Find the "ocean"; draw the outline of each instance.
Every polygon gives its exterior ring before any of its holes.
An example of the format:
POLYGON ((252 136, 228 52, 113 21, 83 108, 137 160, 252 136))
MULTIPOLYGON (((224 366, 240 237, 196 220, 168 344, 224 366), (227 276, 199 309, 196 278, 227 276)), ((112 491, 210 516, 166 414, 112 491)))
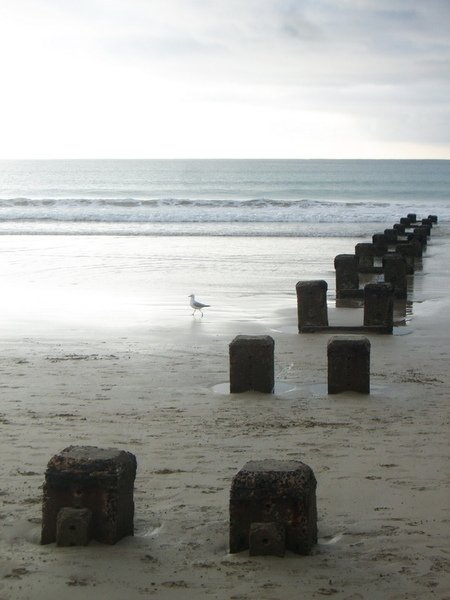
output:
POLYGON ((134 235, 249 236, 355 237, 367 235, 367 226, 382 230, 409 212, 416 212, 421 218, 436 213, 441 223, 450 221, 450 161, 420 160, 43 160, 0 161, 0 234, 134 235))

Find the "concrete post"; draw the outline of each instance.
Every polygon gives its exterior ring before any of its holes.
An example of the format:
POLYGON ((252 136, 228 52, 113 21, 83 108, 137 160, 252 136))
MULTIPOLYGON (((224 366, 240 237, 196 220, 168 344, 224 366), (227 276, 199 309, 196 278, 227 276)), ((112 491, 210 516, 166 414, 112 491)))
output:
MULTIPOLYGON (((398 245, 396 249, 396 253, 400 255, 405 259, 406 265, 406 274, 414 274, 415 268, 415 257, 417 253, 416 245, 411 243, 407 243, 409 244, 404 244, 398 245)), ((415 243, 418 243, 417 239, 415 243)))
POLYGON ((409 219, 411 223, 416 223, 417 221, 417 217, 416 213, 410 213, 408 214, 407 215, 408 220, 409 219))
POLYGON ((396 230, 392 228, 393 229, 385 229, 384 231, 384 235, 388 245, 397 243, 398 239, 398 235, 396 230))
POLYGON ((254 391, 265 393, 273 393, 275 381, 274 380, 274 341, 272 337, 266 336, 237 335, 229 345, 230 377, 230 393, 240 393, 253 390, 254 391))
POLYGON ((388 245, 387 240, 385 235, 381 233, 377 233, 372 236, 372 241, 374 246, 375 256, 383 256, 388 250, 388 245))
POLYGON ((374 263, 375 250, 373 243, 359 243, 355 245, 355 254, 358 259, 358 267, 373 267, 374 263))
POLYGON ((383 261, 384 279, 385 283, 390 283, 393 287, 395 298, 406 298, 407 294, 407 279, 406 262, 403 256, 396 253, 394 253, 383 256, 383 261))
POLYGON ((134 504, 133 497, 133 489, 136 472, 136 459, 133 454, 121 450, 100 448, 89 446, 70 446, 55 456, 49 461, 45 475, 41 543, 46 544, 56 541, 58 515, 61 509, 68 507, 78 509, 89 509, 92 513, 92 535, 95 540, 108 544, 114 544, 124 536, 133 535, 134 504))
POLYGON ((342 298, 342 292, 348 290, 359 290, 358 261, 357 255, 352 254, 340 254, 335 257, 334 264, 336 272, 336 298, 342 298))
POLYGON ((370 343, 368 339, 364 337, 340 336, 333 336, 329 341, 327 346, 328 366, 328 393, 333 394, 345 391, 354 391, 367 394, 370 394, 370 343))
POLYGON ((409 219, 410 218, 404 217, 400 219, 400 224, 404 225, 405 227, 409 228, 411 224, 411 220, 409 219))
POLYGON ((404 224, 397 223, 393 225, 393 228, 396 232, 398 236, 404 236, 405 234, 405 229, 406 229, 404 224))
POLYGON ((364 326, 371 326, 384 327, 392 333, 393 327, 393 314, 394 298, 392 285, 387 283, 368 283, 364 288, 364 326))
MULTIPOLYGON (((255 536, 255 524, 265 524, 270 536, 270 542, 279 549, 281 529, 284 529, 286 549, 298 554, 309 554, 317 539, 316 481, 312 468, 300 461, 286 460, 259 460, 249 462, 234 476, 230 493, 230 553, 236 553, 248 549, 250 544, 249 536, 255 536), (277 524, 278 528, 274 529, 273 524, 277 524), (270 535, 269 526, 272 531, 270 535)), ((256 542, 252 538, 252 545, 256 542)))
POLYGON ((437 224, 438 220, 438 216, 436 215, 428 215, 428 219, 432 221, 432 223, 437 224))
POLYGON ((328 286, 326 281, 322 280, 314 280, 312 281, 301 281, 296 284, 298 319, 298 328, 300 333, 302 327, 307 325, 320 326, 328 326, 327 299, 327 290, 328 286))

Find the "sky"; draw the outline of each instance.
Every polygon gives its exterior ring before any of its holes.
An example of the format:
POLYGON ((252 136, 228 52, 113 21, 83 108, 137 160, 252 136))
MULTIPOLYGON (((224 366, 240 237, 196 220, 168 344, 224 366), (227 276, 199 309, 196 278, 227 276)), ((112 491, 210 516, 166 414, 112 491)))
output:
POLYGON ((431 158, 450 159, 450 0, 0 0, 0 158, 431 158))

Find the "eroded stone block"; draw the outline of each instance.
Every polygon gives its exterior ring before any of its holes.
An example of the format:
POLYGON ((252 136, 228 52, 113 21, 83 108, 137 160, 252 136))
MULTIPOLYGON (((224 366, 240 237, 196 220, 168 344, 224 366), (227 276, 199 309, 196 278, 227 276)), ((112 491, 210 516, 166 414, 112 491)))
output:
POLYGON ((114 544, 124 536, 133 535, 134 504, 133 491, 136 469, 136 457, 131 453, 114 449, 103 449, 91 446, 71 446, 54 456, 49 462, 45 474, 41 544, 56 542, 57 519, 59 511, 65 507, 90 509, 92 513, 92 536, 97 541, 110 544, 114 544))
POLYGON ((364 288, 364 326, 370 326, 385 327, 392 332, 393 328, 393 309, 394 303, 393 288, 391 284, 387 283, 368 283, 364 288))
POLYGON ((317 540, 316 480, 311 467, 299 461, 261 460, 248 462, 233 478, 230 495, 230 552, 235 553, 249 548, 251 526, 255 523, 277 524, 284 527, 286 549, 299 554, 308 554, 317 540))
POLYGON ((274 376, 274 339, 270 336, 237 335, 229 345, 230 377, 230 393, 240 393, 252 390, 265 393, 273 393, 275 381, 274 376))
POLYGON ((299 281, 296 286, 298 315, 298 327, 300 332, 302 327, 307 325, 320 326, 328 326, 327 297, 327 290, 328 286, 326 281, 322 280, 316 280, 312 281, 299 281))
POLYGON ((60 509, 57 516, 56 531, 56 546, 86 546, 92 538, 92 511, 87 508, 79 508, 65 507, 60 509))
POLYGON ((368 339, 364 337, 350 336, 333 336, 328 342, 327 348, 328 364, 328 393, 333 394, 348 391, 354 391, 367 394, 370 393, 370 343, 368 339))
POLYGON ((383 261, 384 281, 391 284, 393 288, 395 298, 405 298, 407 295, 407 267, 405 258, 401 255, 396 253, 392 253, 383 256, 383 261))
POLYGON ((285 555, 286 545, 286 536, 284 524, 273 522, 265 523, 252 523, 250 527, 249 538, 249 556, 268 555, 272 555, 282 557, 285 555))
POLYGON ((359 290, 358 259, 356 255, 352 254, 340 254, 335 257, 334 262, 336 277, 336 298, 340 298, 343 291, 354 290, 359 290))

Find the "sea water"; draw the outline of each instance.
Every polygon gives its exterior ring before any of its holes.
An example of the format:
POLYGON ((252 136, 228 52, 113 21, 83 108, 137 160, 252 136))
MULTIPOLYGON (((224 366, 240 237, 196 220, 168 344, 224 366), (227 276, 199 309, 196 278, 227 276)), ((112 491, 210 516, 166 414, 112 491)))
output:
POLYGON ((420 160, 53 160, 31 161, 0 161, 0 234, 174 235, 325 236, 366 236, 366 223, 381 231, 409 212, 416 212, 421 218, 436 213, 442 222, 450 221, 450 161, 420 160))

